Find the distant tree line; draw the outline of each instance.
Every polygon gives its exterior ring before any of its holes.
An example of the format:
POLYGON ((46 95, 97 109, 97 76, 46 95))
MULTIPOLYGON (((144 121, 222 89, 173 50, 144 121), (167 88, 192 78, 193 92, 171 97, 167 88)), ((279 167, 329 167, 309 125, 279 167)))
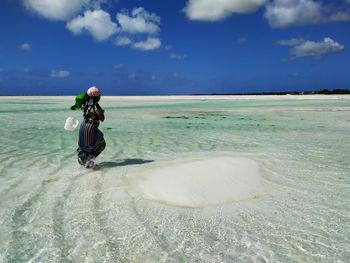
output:
POLYGON ((277 92, 271 92, 251 93, 237 93, 219 94, 215 93, 209 94, 191 94, 194 95, 289 95, 287 94, 294 95, 302 95, 321 94, 350 94, 350 90, 346 89, 332 89, 334 90, 322 89, 324 90, 314 91, 297 91, 277 92))
POLYGON ((320 91, 316 93, 319 94, 350 94, 350 90, 344 89, 335 89, 330 91, 327 89, 322 89, 324 90, 320 90, 320 91))

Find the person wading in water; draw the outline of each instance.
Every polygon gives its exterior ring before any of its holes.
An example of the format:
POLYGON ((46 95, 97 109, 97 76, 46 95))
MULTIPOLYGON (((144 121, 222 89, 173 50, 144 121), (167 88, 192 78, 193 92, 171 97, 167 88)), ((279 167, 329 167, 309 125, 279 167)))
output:
POLYGON ((85 93, 76 96, 76 101, 75 105, 70 108, 73 110, 78 109, 82 109, 83 113, 84 120, 80 126, 78 143, 79 147, 77 150, 78 154, 78 162, 88 168, 91 168, 95 166, 95 158, 104 150, 106 145, 103 134, 98 128, 100 121, 104 121, 105 117, 104 114, 104 110, 100 107, 99 103, 101 96, 101 92, 98 87, 94 86, 88 89, 85 93))

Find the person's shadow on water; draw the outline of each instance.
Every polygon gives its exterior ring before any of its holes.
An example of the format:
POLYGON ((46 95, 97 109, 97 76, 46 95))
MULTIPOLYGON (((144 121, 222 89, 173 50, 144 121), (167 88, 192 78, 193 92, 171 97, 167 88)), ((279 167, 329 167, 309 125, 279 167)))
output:
POLYGON ((132 165, 138 165, 153 162, 154 160, 135 159, 134 159, 126 159, 121 161, 115 162, 102 162, 98 164, 98 167, 101 168, 109 168, 125 166, 132 165))

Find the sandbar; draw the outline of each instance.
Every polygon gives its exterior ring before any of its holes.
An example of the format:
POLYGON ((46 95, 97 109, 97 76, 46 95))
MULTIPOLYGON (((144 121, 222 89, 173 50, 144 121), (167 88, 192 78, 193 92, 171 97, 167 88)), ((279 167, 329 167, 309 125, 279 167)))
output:
POLYGON ((171 205, 183 207, 199 208, 215 206, 221 205, 230 202, 254 199, 261 191, 261 184, 262 180, 260 163, 250 158, 237 156, 214 156, 199 159, 180 161, 173 163, 160 165, 143 171, 132 179, 132 186, 142 198, 158 201, 171 205))

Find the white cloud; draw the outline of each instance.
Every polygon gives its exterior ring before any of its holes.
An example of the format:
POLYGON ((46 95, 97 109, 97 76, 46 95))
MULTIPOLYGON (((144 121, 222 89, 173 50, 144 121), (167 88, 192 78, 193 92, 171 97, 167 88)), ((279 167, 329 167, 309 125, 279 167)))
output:
POLYGON ((292 38, 294 39, 286 40, 281 40, 275 43, 278 45, 287 46, 294 46, 299 45, 305 42, 306 41, 302 38, 292 38))
POLYGON ((315 2, 311 0, 276 0, 267 5, 265 12, 265 16, 268 20, 271 27, 278 28, 282 28, 294 26, 300 26, 306 24, 318 24, 322 19, 322 7, 320 2, 315 2))
POLYGON ((2 70, 4 69, 0 68, 0 72, 4 71, 2 70))
POLYGON ((305 57, 312 57, 319 58, 325 55, 333 53, 340 53, 344 50, 344 46, 336 42, 330 38, 326 37, 323 41, 319 42, 307 41, 302 44, 296 46, 288 52, 296 58, 305 57))
POLYGON ((53 20, 67 20, 71 18, 82 10, 82 6, 83 2, 82 0, 23 0, 25 6, 29 9, 37 13, 46 18, 53 20))
POLYGON ((116 33, 120 30, 117 25, 111 21, 110 15, 106 12, 102 10, 93 10, 95 11, 86 10, 83 16, 79 16, 68 22, 66 26, 70 30, 76 35, 80 34, 84 32, 88 32, 98 41, 102 41, 107 39, 111 36, 116 33))
POLYGON ((187 16, 191 20, 216 21, 221 20, 228 17, 234 13, 246 14, 254 12, 267 2, 264 0, 215 0, 217 1, 209 0, 189 0, 186 4, 186 6, 183 10, 187 16))
POLYGON ((65 78, 69 76, 70 76, 70 72, 65 70, 59 71, 52 70, 50 76, 54 78, 65 78))
POLYGON ((245 43, 247 40, 246 38, 242 37, 241 37, 237 39, 236 42, 236 43, 241 45, 245 43))
POLYGON ((164 46, 164 48, 167 52, 168 51, 172 49, 172 46, 171 45, 168 45, 164 46))
POLYGON ((111 4, 109 5, 113 6, 113 1, 107 0, 79 0, 82 1, 85 8, 88 9, 100 9, 101 7, 101 5, 106 4, 111 4))
POLYGON ((341 12, 342 11, 335 13, 330 16, 328 20, 330 21, 328 22, 343 22, 350 21, 350 15, 349 13, 341 12))
POLYGON ((151 78, 152 80, 156 80, 157 79, 156 76, 152 76, 151 78))
POLYGON ((25 68, 24 67, 23 72, 28 73, 30 71, 29 68, 25 68))
POLYGON ((123 46, 131 44, 132 42, 128 37, 124 37, 118 36, 115 41, 115 45, 119 46, 123 46))
POLYGON ((19 47, 21 50, 29 52, 32 50, 31 46, 27 43, 23 43, 25 44, 21 44, 19 47))
POLYGON ((150 38, 150 37, 145 41, 137 42, 132 45, 135 49, 146 51, 149 50, 153 50, 158 49, 161 45, 161 41, 157 38, 150 38))
POLYGON ((339 43, 328 37, 326 37, 323 41, 317 42, 307 40, 301 43, 296 44, 294 47, 289 50, 289 54, 293 57, 286 59, 283 60, 285 61, 289 61, 294 60, 298 58, 311 57, 315 59, 321 59, 323 56, 334 53, 339 53, 343 52, 344 48, 344 46, 339 44, 339 43))
POLYGON ((333 12, 336 11, 328 6, 323 6, 321 2, 317 2, 313 0, 275 0, 267 5, 264 15, 268 20, 271 27, 276 28, 281 28, 294 27, 301 26, 309 24, 319 24, 331 22, 335 22, 350 21, 350 15, 344 11, 333 12))
POLYGON ((173 75, 173 77, 176 77, 174 78, 178 77, 179 73, 178 75, 178 72, 174 72, 173 75))
POLYGON ((169 57, 173 59, 183 59, 187 57, 186 55, 181 55, 173 53, 171 53, 169 57))
POLYGON ((138 33, 145 33, 154 35, 158 33, 160 30, 159 26, 160 22, 160 17, 154 13, 150 13, 143 8, 139 7, 132 10, 131 17, 126 9, 124 11, 117 14, 117 19, 122 28, 123 31, 129 33, 133 34, 138 33))
POLYGON ((24 4, 29 10, 33 11, 46 18, 52 20, 61 20, 66 21, 70 19, 76 15, 84 9, 100 9, 102 4, 114 4, 108 0, 22 0, 24 4))
POLYGON ((135 79, 136 77, 136 75, 134 74, 129 74, 128 77, 130 79, 135 79))
POLYGON ((294 72, 288 75, 295 78, 296 78, 300 76, 300 73, 298 72, 294 72))
POLYGON ((117 70, 122 69, 126 66, 123 64, 118 64, 114 66, 113 69, 117 70))

